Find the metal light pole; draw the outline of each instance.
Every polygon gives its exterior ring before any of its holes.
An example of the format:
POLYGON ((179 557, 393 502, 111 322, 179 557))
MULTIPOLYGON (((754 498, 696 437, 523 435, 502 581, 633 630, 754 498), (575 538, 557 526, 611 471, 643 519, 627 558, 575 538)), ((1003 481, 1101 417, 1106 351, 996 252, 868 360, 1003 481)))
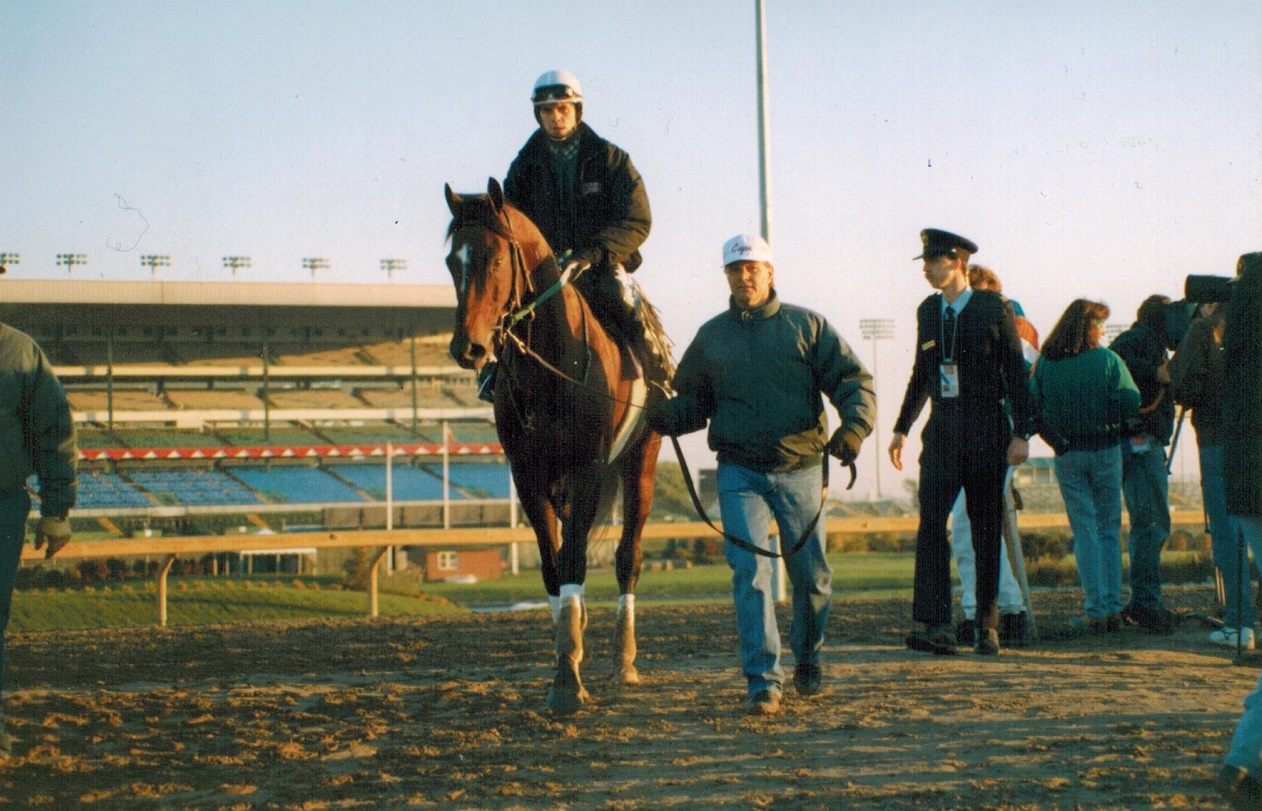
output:
POLYGON ((158 267, 170 267, 170 257, 167 255, 142 255, 140 259, 141 266, 148 266, 151 270, 152 278, 156 280, 156 271, 158 267))
POLYGON ((772 235, 772 220, 770 194, 769 141, 769 109, 767 97, 766 41, 765 30, 765 0, 756 0, 757 91, 758 111, 760 207, 761 213, 761 235, 769 245, 773 244, 772 235))
POLYGON ((8 267, 20 264, 20 254, 15 252, 0 252, 0 273, 6 273, 8 267))
POLYGON ((326 270, 330 267, 329 260, 322 258, 304 258, 302 261, 303 267, 311 272, 312 280, 315 280, 317 270, 326 270))
POLYGON ((74 266, 80 266, 88 264, 88 255, 79 253, 62 253, 56 255, 56 265, 67 267, 68 276, 72 275, 74 266))
MULTIPOLYGON (((860 328, 863 338, 872 342, 872 376, 874 388, 878 379, 877 370, 877 340, 889 340, 893 337, 894 319, 861 319, 860 328)), ((874 413, 873 438, 878 451, 875 467, 875 478, 876 494, 878 501, 882 499, 880 476, 881 460, 880 455, 879 410, 874 413)))
POLYGON ((222 258, 223 266, 231 269, 233 278, 237 278, 238 269, 244 268, 249 269, 252 264, 251 258, 247 256, 225 256, 222 258))
POLYGON ((407 269, 407 259, 380 259, 380 268, 387 273, 388 279, 392 281, 393 274, 396 270, 401 272, 407 269))

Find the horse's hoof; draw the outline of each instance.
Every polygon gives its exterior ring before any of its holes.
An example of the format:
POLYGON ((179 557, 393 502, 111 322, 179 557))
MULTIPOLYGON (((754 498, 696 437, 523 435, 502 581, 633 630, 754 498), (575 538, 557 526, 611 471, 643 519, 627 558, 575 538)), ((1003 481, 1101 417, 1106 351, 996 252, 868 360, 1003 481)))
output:
POLYGON ((553 685, 550 689, 547 696, 547 708, 552 714, 562 716, 572 715, 581 710, 589 697, 587 691, 580 687, 577 691, 566 689, 553 685))
POLYGON ((629 666, 618 671, 613 674, 613 680, 618 683, 624 685, 637 685, 641 683, 641 680, 637 670, 634 666, 629 666))

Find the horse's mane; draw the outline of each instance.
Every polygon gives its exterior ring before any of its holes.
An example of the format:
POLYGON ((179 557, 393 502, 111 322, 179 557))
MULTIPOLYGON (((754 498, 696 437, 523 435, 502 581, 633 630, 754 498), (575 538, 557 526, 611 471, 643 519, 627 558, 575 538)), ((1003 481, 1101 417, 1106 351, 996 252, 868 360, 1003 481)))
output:
POLYGON ((446 232, 446 238, 448 242, 459 229, 471 225, 484 227, 502 236, 509 237, 509 227, 507 220, 511 220, 511 212, 519 211, 506 201, 503 205, 502 212, 496 209, 489 193, 471 196, 462 196, 460 200, 459 213, 455 215, 446 232))

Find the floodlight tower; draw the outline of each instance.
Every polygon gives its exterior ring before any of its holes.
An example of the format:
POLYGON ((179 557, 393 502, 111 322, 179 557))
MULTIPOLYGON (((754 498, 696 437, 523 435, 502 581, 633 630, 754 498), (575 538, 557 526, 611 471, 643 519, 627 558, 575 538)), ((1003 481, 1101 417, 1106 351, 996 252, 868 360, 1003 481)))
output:
MULTIPOLYGON (((874 382, 879 379, 877 375, 877 341, 893 338, 894 319, 861 319, 860 328, 863 338, 872 342, 872 378, 874 382)), ((880 479, 880 461, 879 454, 875 466, 875 481, 877 500, 882 499, 880 479)), ((876 446, 880 448, 879 423, 878 413, 874 412, 873 438, 876 446)))
POLYGON ((74 266, 85 266, 88 262, 88 255, 79 253, 62 253, 56 255, 56 265, 67 267, 68 276, 72 275, 74 266))
POLYGON ((327 270, 330 266, 329 260, 325 258, 304 258, 302 261, 303 267, 311 272, 312 280, 315 280, 317 270, 327 270))
POLYGON ((20 254, 15 252, 0 252, 0 273, 6 272, 8 267, 20 264, 20 254))
POLYGON ((231 269, 233 278, 237 278, 238 269, 244 268, 249 269, 252 265, 251 257, 245 256, 225 256, 222 258, 223 266, 231 269))
POLYGON ((392 281, 393 274, 396 270, 401 272, 407 269, 407 259, 381 259, 380 262, 381 269, 387 273, 388 279, 392 281))
POLYGON ((156 272, 158 267, 170 267, 170 259, 169 255, 142 255, 140 258, 140 265, 150 267, 152 278, 156 280, 156 272))

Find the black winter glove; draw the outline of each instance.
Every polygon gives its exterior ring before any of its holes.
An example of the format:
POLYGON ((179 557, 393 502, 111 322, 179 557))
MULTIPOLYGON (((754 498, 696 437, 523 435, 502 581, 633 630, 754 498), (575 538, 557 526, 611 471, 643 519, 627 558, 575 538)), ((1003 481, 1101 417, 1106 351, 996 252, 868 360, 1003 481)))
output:
POLYGON ((844 465, 851 465, 856 459, 859 453, 862 441, 856 434, 843 427, 839 427, 833 434, 826 447, 827 453, 835 457, 844 465))

